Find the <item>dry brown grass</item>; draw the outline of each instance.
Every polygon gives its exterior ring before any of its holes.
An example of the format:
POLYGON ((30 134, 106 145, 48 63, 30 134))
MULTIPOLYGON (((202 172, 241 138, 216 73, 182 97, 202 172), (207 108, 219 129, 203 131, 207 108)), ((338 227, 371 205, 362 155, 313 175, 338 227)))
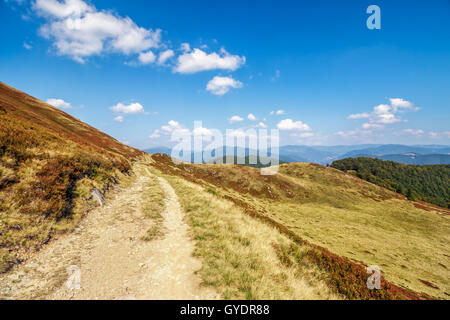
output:
MULTIPOLYGON (((204 285, 213 287, 226 299, 342 299, 342 297, 327 286, 322 272, 305 258, 307 248, 296 243, 273 227, 250 217, 231 202, 218 198, 211 189, 205 189, 177 177, 164 175, 175 189, 186 215, 186 220, 191 228, 193 238, 196 242, 195 256, 202 260, 203 265, 199 273, 204 285)), ((161 175, 159 171, 152 169, 154 174, 161 175)))
MULTIPOLYGON (((176 166, 162 156, 156 155, 154 165, 168 174, 181 177, 212 190, 220 197, 231 200, 251 214, 264 219, 277 226, 284 232, 307 242, 330 250, 336 256, 318 254, 312 259, 337 277, 333 281, 335 285, 349 281, 339 277, 338 269, 346 265, 352 269, 357 279, 363 279, 363 265, 377 265, 381 267, 382 273, 388 280, 397 285, 424 297, 428 296, 447 299, 450 292, 448 257, 450 253, 447 245, 450 239, 450 229, 449 216, 439 211, 422 210, 402 196, 333 169, 309 164, 290 164, 280 166, 279 174, 269 177, 261 176, 258 169, 226 165, 197 165, 183 164, 176 166), (360 265, 353 266, 337 257, 346 257, 360 265), (332 264, 343 264, 335 270, 332 264)), ((354 298, 371 297, 365 292, 362 284, 345 293, 354 298)), ((401 289, 392 288, 394 297, 396 292, 414 297, 401 289)), ((383 295, 378 298, 389 298, 389 294, 383 295)))
POLYGON ((91 199, 91 192, 95 187, 104 193, 126 175, 131 168, 130 161, 144 153, 123 145, 114 139, 61 111, 0 82, 0 272, 4 272, 14 263, 27 258, 28 254, 50 241, 56 234, 72 230, 87 210, 96 205, 91 199))

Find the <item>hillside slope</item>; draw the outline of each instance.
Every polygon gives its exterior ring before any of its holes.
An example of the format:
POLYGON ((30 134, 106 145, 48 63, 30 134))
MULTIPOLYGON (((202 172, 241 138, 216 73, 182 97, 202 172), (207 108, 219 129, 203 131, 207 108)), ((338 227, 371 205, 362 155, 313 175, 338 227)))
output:
POLYGON ((92 206, 91 193, 94 188, 103 192, 123 174, 130 169, 130 161, 140 156, 142 152, 125 145, 56 108, 0 82, 0 272, 7 270, 12 264, 25 258, 28 252, 33 251, 49 241, 55 233, 71 229, 88 207, 92 206))
POLYGON ((197 184, 213 195, 233 202, 250 215, 273 225, 301 243, 309 243, 311 247, 308 258, 316 263, 327 275, 330 286, 337 288, 338 292, 350 298, 392 298, 393 293, 388 289, 378 293, 369 292, 365 286, 366 273, 362 266, 378 265, 386 279, 401 288, 420 295, 447 299, 450 293, 450 267, 448 259, 450 252, 447 244, 450 239, 450 211, 432 206, 427 207, 407 200, 403 196, 332 168, 323 167, 318 165, 299 163, 281 165, 279 173, 272 176, 262 176, 259 169, 232 165, 221 165, 173 164, 169 157, 162 155, 153 155, 155 168, 170 176, 176 176, 197 184))
POLYGON ((408 199, 415 201, 419 200, 428 202, 446 208, 450 208, 450 165, 406 165, 395 162, 369 158, 349 158, 333 162, 332 167, 355 175, 360 178, 380 186, 402 194, 408 197, 408 199))

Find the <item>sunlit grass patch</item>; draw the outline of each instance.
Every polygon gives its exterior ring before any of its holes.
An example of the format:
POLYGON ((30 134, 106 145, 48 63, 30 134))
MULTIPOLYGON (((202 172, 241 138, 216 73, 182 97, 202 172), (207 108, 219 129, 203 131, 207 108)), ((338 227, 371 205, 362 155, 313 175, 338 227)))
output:
MULTIPOLYGON (((328 276, 328 284, 335 287, 349 299, 385 299, 431 297, 447 298, 450 291, 448 258, 450 253, 447 245, 450 239, 450 225, 449 216, 436 211, 422 209, 400 195, 334 169, 306 163, 281 165, 279 173, 273 176, 261 176, 258 170, 239 166, 223 165, 173 164, 168 157, 153 155, 154 166, 165 173, 194 183, 206 193, 212 188, 218 195, 210 197, 230 200, 251 216, 275 225, 283 233, 312 245, 307 254, 308 260, 321 268, 328 276), (382 292, 369 292, 365 284, 367 277, 365 266, 378 265, 387 281, 382 292)), ((193 223, 207 229, 211 224, 203 221, 193 223)))
POLYGON ((209 191, 175 177, 165 176, 175 189, 186 215, 186 220, 191 228, 192 236, 196 243, 194 255, 202 260, 202 267, 198 273, 203 281, 203 285, 214 287, 226 299, 337 299, 342 298, 326 285, 321 272, 313 265, 307 261, 300 263, 287 264, 284 257, 279 254, 279 248, 294 247, 293 259, 299 259, 304 248, 287 237, 274 228, 248 216, 230 202, 220 199, 209 191))

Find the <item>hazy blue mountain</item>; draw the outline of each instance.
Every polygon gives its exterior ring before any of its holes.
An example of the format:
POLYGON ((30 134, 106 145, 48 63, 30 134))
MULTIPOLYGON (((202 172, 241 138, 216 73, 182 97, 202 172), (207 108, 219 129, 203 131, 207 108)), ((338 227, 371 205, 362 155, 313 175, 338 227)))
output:
MULTIPOLYGON (((292 145, 279 147, 279 159, 283 162, 308 162, 322 164, 329 164, 336 160, 347 158, 364 157, 369 157, 395 161, 410 164, 447 164, 450 156, 450 147, 441 145, 417 145, 413 146, 399 145, 386 145, 364 144, 366 145, 324 146, 296 146, 292 145)), ((211 154, 199 152, 192 152, 188 158, 193 162, 200 162, 206 163, 218 157, 220 149, 211 154)), ((251 154, 256 154, 255 150, 239 148, 227 148, 222 148, 223 156, 230 156, 247 157, 251 154)), ((171 149, 167 147, 158 147, 145 150, 144 151, 150 153, 162 153, 171 155, 171 149)), ((260 155, 264 157, 271 156, 270 149, 267 154, 260 155)))
POLYGON ((450 164, 450 155, 442 154, 416 155, 418 154, 405 154, 401 155, 395 154, 397 155, 384 155, 376 158, 384 160, 388 160, 406 164, 420 165, 443 164, 450 164))
MULTIPOLYGON (((235 147, 233 148, 223 147, 222 150, 217 149, 212 152, 208 151, 200 152, 202 151, 195 152, 191 152, 189 156, 190 162, 197 163, 208 163, 215 159, 219 157, 220 151, 222 152, 222 157, 232 157, 247 158, 250 154, 255 155, 259 154, 256 150, 245 148, 239 148, 235 147)), ((146 152, 151 154, 156 153, 160 153, 170 155, 172 154, 172 149, 165 147, 159 147, 143 150, 146 152)), ((297 160, 287 157, 288 160, 284 160, 280 158, 280 161, 287 162, 307 162, 307 159, 297 160)), ((268 151, 263 153, 259 155, 263 158, 271 158, 271 150, 269 149, 268 151)), ((182 152, 179 158, 184 158, 182 152)))
POLYGON ((423 155, 432 154, 450 154, 450 146, 441 146, 429 145, 417 146, 395 145, 381 145, 381 146, 363 149, 353 150, 342 155, 340 158, 356 157, 361 154, 373 156, 394 155, 394 154, 398 155, 411 153, 423 155))
POLYGON ((340 158, 344 154, 351 151, 356 150, 360 150, 366 148, 374 148, 382 145, 365 144, 363 145, 353 145, 331 146, 297 146, 293 145, 285 146, 280 147, 280 159, 289 162, 310 162, 314 163, 325 164, 330 163, 340 158))

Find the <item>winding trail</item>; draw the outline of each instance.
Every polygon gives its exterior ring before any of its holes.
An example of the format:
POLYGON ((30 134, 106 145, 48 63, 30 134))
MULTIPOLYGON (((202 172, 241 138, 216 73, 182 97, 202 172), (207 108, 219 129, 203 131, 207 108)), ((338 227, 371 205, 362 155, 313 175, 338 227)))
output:
POLYGON ((202 288, 199 279, 194 273, 201 268, 201 262, 192 256, 194 244, 188 234, 188 227, 183 220, 183 213, 174 190, 167 181, 148 172, 144 165, 136 165, 137 178, 130 187, 122 190, 116 190, 113 199, 107 201, 106 205, 91 212, 74 232, 53 242, 32 257, 25 263, 16 267, 10 272, 0 276, 0 299, 117 299, 122 300, 133 299, 215 299, 219 298, 213 290, 202 288), (143 214, 142 207, 145 200, 141 194, 146 188, 150 188, 158 182, 165 194, 162 230, 164 235, 160 238, 152 241, 145 241, 141 239, 155 222, 143 214), (68 284, 70 279, 74 280, 70 290, 68 284), (81 288, 76 288, 77 277, 81 288))

